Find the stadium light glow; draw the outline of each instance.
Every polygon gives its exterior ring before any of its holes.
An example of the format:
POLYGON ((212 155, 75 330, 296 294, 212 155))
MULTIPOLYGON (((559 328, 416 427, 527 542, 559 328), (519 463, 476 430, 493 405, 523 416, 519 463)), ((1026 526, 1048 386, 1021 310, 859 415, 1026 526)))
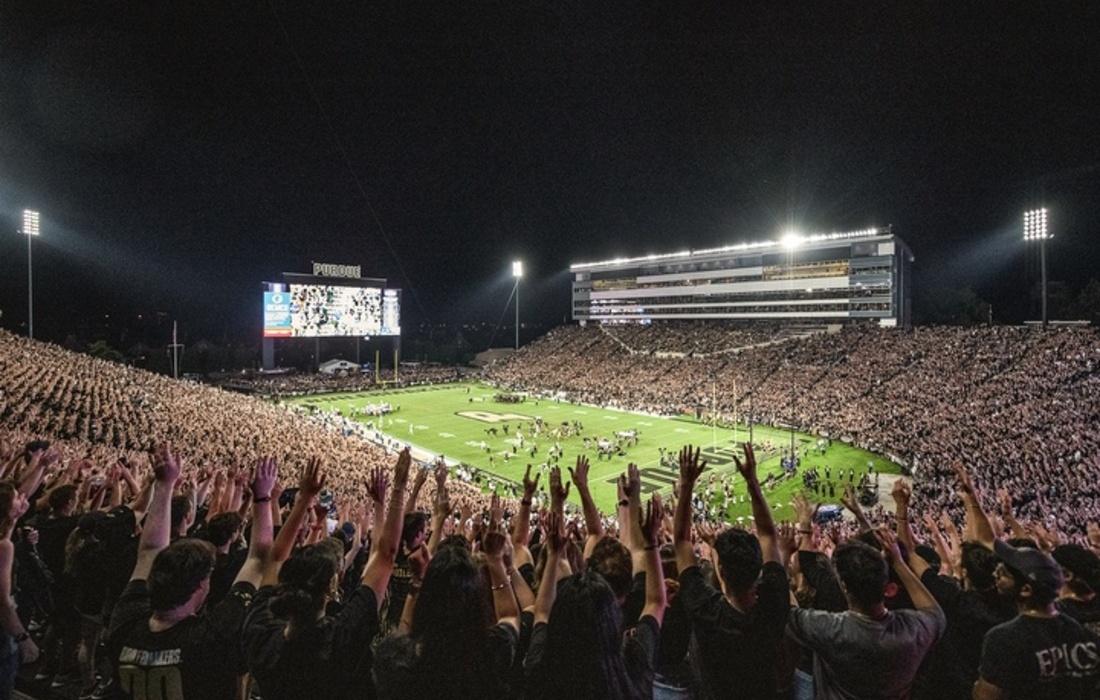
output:
POLYGON ((29 236, 38 236, 40 233, 40 215, 38 211, 26 209, 23 212, 23 219, 22 233, 29 236))
POLYGON ((517 261, 512 262, 512 277, 519 278, 523 277, 523 265, 522 261, 517 261))
MULTIPOLYGON (((713 248, 693 250, 688 249, 666 254, 651 254, 634 258, 621 257, 595 262, 574 263, 570 265, 570 271, 578 271, 601 267, 682 259, 714 254, 733 253, 765 248, 783 248, 782 241, 766 240, 768 241, 746 242, 713 248)), ((866 229, 844 232, 816 233, 800 237, 800 245, 805 245, 823 242, 891 235, 891 226, 881 228, 873 227, 866 229)))
POLYGON ((1031 210, 1024 213, 1024 237, 1026 241, 1035 240, 1043 240, 1049 238, 1047 222, 1047 208, 1041 208, 1039 209, 1031 210))
POLYGON ((803 241, 803 237, 796 231, 792 229, 788 229, 783 235, 780 240, 781 245, 787 250, 790 251, 796 249, 802 245, 803 241))

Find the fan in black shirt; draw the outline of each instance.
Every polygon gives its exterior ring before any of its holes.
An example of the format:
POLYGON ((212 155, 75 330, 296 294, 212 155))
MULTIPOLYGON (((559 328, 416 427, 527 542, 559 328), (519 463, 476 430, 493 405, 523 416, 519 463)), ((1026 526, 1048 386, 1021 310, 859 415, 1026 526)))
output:
POLYGON ((272 517, 268 502, 276 474, 275 460, 264 460, 258 465, 253 483, 252 541, 249 556, 226 600, 207 613, 200 614, 210 589, 210 576, 214 566, 214 547, 205 541, 182 538, 169 545, 172 490, 180 476, 180 461, 166 444, 157 450, 154 466, 156 480, 139 545, 138 557, 131 579, 112 614, 108 638, 112 656, 117 662, 116 673, 121 692, 134 699, 159 697, 168 700, 228 700, 235 697, 237 690, 239 631, 244 614, 262 574, 262 566, 272 542, 272 517))
POLYGON ((646 602, 637 625, 623 635, 620 630, 622 612, 612 589, 599 573, 592 571, 574 574, 559 581, 558 574, 566 540, 561 513, 564 496, 557 467, 551 470, 551 511, 546 522, 548 557, 534 607, 534 629, 524 665, 528 675, 527 698, 601 697, 616 698, 651 698, 655 659, 660 629, 667 603, 657 542, 662 513, 659 496, 654 496, 643 514, 641 509, 640 479, 637 467, 631 464, 621 482, 629 503, 630 542, 643 543, 646 579, 646 602))
POLYGON ((1100 634, 1100 597, 1097 593, 1100 588, 1100 557, 1084 547, 1074 544, 1056 546, 1052 553, 1053 558, 1061 566, 1065 581, 1057 604, 1060 611, 1075 619, 1095 634, 1100 634))
MULTIPOLYGON (((393 568, 402 526, 403 506, 411 458, 408 450, 401 451, 394 469, 394 483, 381 532, 364 569, 360 584, 335 617, 322 614, 339 587, 342 547, 334 540, 314 545, 282 564, 279 543, 263 574, 264 586, 245 620, 243 634, 248 668, 258 682, 265 700, 296 700, 307 697, 334 699, 358 697, 370 691, 371 641, 379 629, 379 612, 393 568)), ((319 461, 312 459, 302 477, 294 507, 281 531, 293 536, 325 481, 319 461)), ((384 495, 387 477, 380 468, 372 473, 372 488, 384 495)))
POLYGON ((699 462, 699 451, 686 448, 680 452, 680 491, 674 523, 677 563, 680 574, 680 598, 694 625, 697 661, 700 665, 705 693, 710 697, 776 698, 777 689, 777 661, 789 610, 790 591, 770 510, 756 476, 756 465, 752 447, 744 445, 745 461, 736 460, 738 469, 746 479, 758 535, 738 529, 724 531, 714 541, 721 592, 711 585, 699 570, 691 539, 693 485, 707 465, 699 462))

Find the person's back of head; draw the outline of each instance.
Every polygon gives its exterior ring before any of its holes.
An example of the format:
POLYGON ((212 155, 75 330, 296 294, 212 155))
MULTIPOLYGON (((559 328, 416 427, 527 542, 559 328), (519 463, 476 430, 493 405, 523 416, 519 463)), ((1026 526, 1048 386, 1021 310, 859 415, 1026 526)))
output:
POLYGON ((206 526, 205 538, 218 549, 228 544, 239 535, 243 522, 241 516, 235 512, 226 512, 214 516, 206 526))
POLYGON ((759 577, 763 563, 762 552, 759 541, 755 535, 741 528, 731 528, 716 536, 714 548, 717 555, 719 573, 728 593, 740 594, 751 590, 759 577))
POLYGON ((419 545, 423 543, 429 520, 428 514, 418 511, 404 514, 402 533, 402 543, 406 552, 416 549, 419 545))
POLYGON ((837 547, 833 554, 833 563, 851 606, 867 610, 884 602, 884 591, 889 578, 888 566, 882 554, 877 550, 858 540, 850 540, 837 547))
POLYGON ((289 622, 288 637, 297 636, 303 630, 313 626, 322 615, 327 603, 336 593, 342 562, 334 547, 321 542, 299 550, 284 563, 279 572, 279 585, 270 602, 271 613, 289 622))
POLYGON ((1076 544, 1064 544, 1055 548, 1052 553, 1054 559, 1062 569, 1066 585, 1074 595, 1081 597, 1090 597, 1100 591, 1100 557, 1084 547, 1076 544))
POLYGON ((612 537, 604 536, 597 542, 587 562, 587 568, 600 574, 611 587, 617 599, 621 600, 625 598, 630 591, 633 576, 632 561, 629 550, 618 540, 612 537))
POLYGON ((66 484, 52 490, 49 495, 47 502, 51 513, 56 516, 67 515, 75 508, 78 489, 76 485, 72 484, 66 484))
POLYGON ((453 546, 438 549, 425 572, 415 607, 409 635, 419 646, 418 664, 420 680, 428 688, 440 690, 450 688, 448 692, 457 696, 476 694, 485 682, 494 680, 488 674, 488 633, 493 622, 490 593, 485 577, 470 552, 460 547, 453 546))
POLYGON ((639 696, 637 686, 628 674, 622 652, 621 611, 611 587, 598 572, 589 570, 566 578, 558 583, 558 591, 548 622, 544 681, 550 686, 542 688, 541 697, 592 697, 631 698, 639 696))
POLYGON ((193 514, 191 510, 191 500, 189 496, 183 495, 176 495, 171 500, 171 528, 173 533, 178 533, 181 527, 189 527, 191 523, 189 521, 193 518, 193 514))
POLYGON ((184 538, 174 542, 159 552, 154 560, 147 582, 151 606, 154 612, 165 612, 193 602, 193 611, 197 611, 201 606, 209 589, 209 579, 215 563, 215 550, 210 543, 196 539, 184 538))
POLYGON ((964 577, 971 589, 978 591, 991 591, 995 585, 995 571, 999 561, 994 553, 983 545, 973 542, 963 542, 961 549, 961 565, 964 577))

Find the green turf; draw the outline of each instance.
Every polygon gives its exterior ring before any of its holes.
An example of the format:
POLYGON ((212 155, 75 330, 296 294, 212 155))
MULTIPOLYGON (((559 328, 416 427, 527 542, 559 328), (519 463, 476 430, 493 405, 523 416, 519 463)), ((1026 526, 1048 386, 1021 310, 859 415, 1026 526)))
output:
MULTIPOLYGON (((727 478, 736 473, 731 455, 742 453, 738 443, 747 440, 747 429, 716 428, 687 418, 666 418, 544 400, 505 405, 492 399, 498 390, 481 384, 452 384, 444 386, 346 394, 329 394, 289 399, 288 402, 310 405, 326 411, 336 409, 365 423, 373 419, 351 412, 369 403, 389 402, 399 409, 383 419, 382 430, 398 440, 472 465, 510 481, 520 482, 527 463, 541 464, 555 440, 545 436, 534 439, 540 450, 533 460, 522 449, 506 463, 502 454, 511 451, 517 425, 541 417, 551 428, 565 421, 579 420, 584 428, 581 436, 560 440, 564 453, 558 464, 563 467, 573 465, 577 455, 584 452, 583 436, 611 438, 616 431, 638 430, 639 445, 627 448, 625 457, 597 460, 595 450, 587 452, 591 465, 589 480, 595 501, 605 513, 613 509, 616 497, 615 479, 631 461, 637 463, 642 470, 643 492, 670 491, 676 472, 659 466, 659 447, 674 451, 689 443, 701 447, 713 474, 727 478), (486 434, 486 428, 500 427, 508 423, 512 436, 486 434), (484 440, 495 458, 490 466, 489 454, 479 446, 484 440), (525 420, 500 418, 508 413, 523 416, 525 420), (481 413, 480 419, 458 414, 473 411, 481 413)), ((840 484, 837 471, 854 469, 857 480, 871 461, 881 473, 899 473, 899 467, 881 456, 835 441, 823 455, 813 449, 801 459, 800 469, 830 465, 837 488, 835 499, 812 496, 818 501, 839 502, 840 484)), ((758 425, 753 428, 761 481, 771 473, 781 473, 780 451, 790 444, 790 431, 758 425)), ((777 518, 792 518, 789 502, 794 492, 802 489, 801 477, 785 480, 766 491, 777 518)), ((748 502, 731 505, 728 516, 733 519, 750 514, 748 502)), ((799 451, 815 445, 816 438, 796 432, 796 446, 799 451)), ((745 495, 745 483, 738 477, 732 480, 735 494, 745 495)), ((709 480, 705 473, 700 488, 709 480)), ((523 430, 530 445, 530 432, 523 430)))

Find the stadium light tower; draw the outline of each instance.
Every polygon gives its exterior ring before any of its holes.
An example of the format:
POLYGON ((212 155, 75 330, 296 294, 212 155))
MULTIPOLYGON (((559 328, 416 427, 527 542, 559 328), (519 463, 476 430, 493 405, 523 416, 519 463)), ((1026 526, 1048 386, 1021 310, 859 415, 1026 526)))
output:
POLYGON ((512 275, 515 280, 514 292, 515 300, 515 349, 518 350, 519 346, 519 330, 520 326, 519 305, 519 284, 520 280, 523 276, 523 265, 522 261, 517 260, 512 262, 512 275))
POLYGON ((28 278, 28 337, 33 339, 33 283, 32 260, 32 239, 40 234, 40 214, 37 210, 24 209, 22 217, 22 232, 27 238, 28 278))
POLYGON ((1047 209, 1045 207, 1024 212, 1024 241, 1039 241, 1040 249, 1041 281, 1041 314, 1042 326, 1045 331, 1048 325, 1047 302, 1047 276, 1046 253, 1046 242, 1049 237, 1047 221, 1047 209))

